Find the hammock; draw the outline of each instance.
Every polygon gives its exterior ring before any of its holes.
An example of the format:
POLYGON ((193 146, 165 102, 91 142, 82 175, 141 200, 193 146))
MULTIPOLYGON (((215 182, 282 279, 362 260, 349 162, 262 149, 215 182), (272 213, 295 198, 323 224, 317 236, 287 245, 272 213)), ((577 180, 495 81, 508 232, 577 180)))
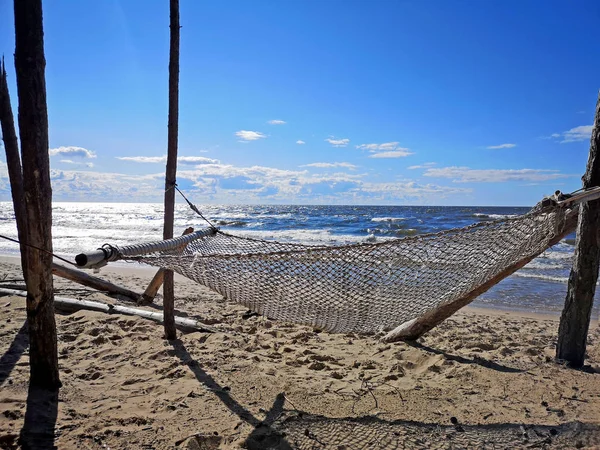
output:
POLYGON ((572 200, 557 201, 545 199, 528 213, 520 216, 476 224, 463 228, 372 243, 337 246, 316 246, 261 240, 231 235, 213 227, 166 241, 122 247, 106 246, 94 253, 77 255, 77 263, 84 268, 119 259, 136 261, 173 270, 260 314, 279 320, 311 325, 331 332, 375 334, 396 329, 387 336, 388 340, 402 335, 402 327, 421 322, 420 335, 537 256, 575 229, 578 208, 572 200))

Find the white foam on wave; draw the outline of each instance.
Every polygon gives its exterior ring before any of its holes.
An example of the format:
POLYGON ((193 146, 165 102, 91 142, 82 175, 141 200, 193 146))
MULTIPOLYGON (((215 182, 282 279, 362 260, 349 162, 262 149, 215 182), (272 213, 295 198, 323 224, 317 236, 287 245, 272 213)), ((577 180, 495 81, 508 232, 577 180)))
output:
POLYGON ((540 257, 549 259, 554 260, 567 260, 572 259, 574 255, 573 251, 568 252, 568 251, 547 250, 547 251, 543 253, 540 257))
POLYGON ((412 218, 398 217, 376 217, 371 219, 372 222, 390 222, 403 221, 411 219, 412 218))
POLYGON ((561 264, 553 263, 548 263, 538 260, 534 260, 526 265, 525 268, 532 269, 546 270, 561 269, 565 268, 565 266, 561 264))
POLYGON ((557 282, 566 284, 568 281, 568 277, 553 276, 541 274, 530 273, 518 271, 513 274, 516 276, 526 278, 533 278, 542 280, 549 281, 557 282))
POLYGON ((275 240, 285 242, 290 242, 311 245, 335 245, 347 243, 372 242, 375 236, 371 235, 359 236, 347 234, 334 234, 328 229, 291 229, 287 230, 245 230, 232 233, 241 236, 265 240, 275 240))
POLYGON ((474 213, 473 216, 479 218, 480 218, 500 219, 517 217, 517 215, 515 214, 494 214, 478 213, 474 213))

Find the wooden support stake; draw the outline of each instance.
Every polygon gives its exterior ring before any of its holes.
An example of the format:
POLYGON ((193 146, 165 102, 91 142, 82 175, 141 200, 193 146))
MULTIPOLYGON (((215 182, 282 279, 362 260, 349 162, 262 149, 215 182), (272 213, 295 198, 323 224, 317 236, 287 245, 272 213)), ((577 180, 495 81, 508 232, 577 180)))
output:
POLYGON ((96 290, 126 297, 135 303, 140 298, 140 294, 130 290, 93 276, 81 271, 73 269, 53 263, 52 266, 52 273, 57 276, 73 281, 96 290))
MULTIPOLYGON (((523 260, 509 267, 482 285, 478 287, 463 297, 451 302, 443 304, 437 308, 432 310, 417 318, 404 323, 397 327, 382 338, 383 342, 392 342, 400 340, 415 340, 425 333, 429 331, 475 299, 505 278, 524 266, 538 255, 534 255, 523 260)), ((549 247, 558 243, 575 228, 577 220, 577 214, 573 212, 568 214, 561 233, 554 238, 548 245, 549 247)))
MULTIPOLYGON (((563 311, 560 320, 556 353, 556 360, 568 362, 571 367, 583 367, 586 350, 586 345, 600 263, 600 199, 581 203, 577 231, 575 256, 568 283, 568 290, 563 311)), ((583 178, 583 188, 589 188, 600 185, 600 93, 596 106, 594 125, 591 136, 589 157, 585 174, 583 178)))
POLYGON ((58 363, 56 325, 54 315, 52 264, 52 197, 49 160, 48 117, 46 94, 43 20, 41 0, 14 0, 15 45, 15 65, 18 99, 18 118, 21 149, 24 198, 27 226, 25 232, 25 243, 43 250, 25 246, 26 261, 24 267, 27 272, 25 277, 28 291, 27 305, 30 351, 30 387, 54 389, 60 386, 58 363))
MULTIPOLYGON (((54 304, 56 309, 66 312, 73 312, 81 309, 102 312, 110 314, 119 314, 137 316, 163 324, 163 318, 161 313, 118 305, 113 305, 100 302, 86 300, 82 300, 56 296, 54 304)), ((176 328, 186 332, 195 332, 199 331, 208 332, 219 332, 219 330, 189 318, 175 317, 175 324, 176 328)), ((26 297, 27 293, 23 291, 0 288, 0 294, 26 297)))
POLYGON ((13 203, 13 208, 17 225, 18 239, 20 242, 21 263, 24 278, 27 272, 26 265, 26 259, 24 245, 26 241, 26 215, 24 198, 23 181, 21 162, 10 98, 8 87, 6 70, 3 57, 0 67, 0 120, 6 156, 7 168, 11 187, 11 191, 13 203))
MULTIPOLYGON (((158 291, 163 284, 165 269, 159 269, 142 295, 138 300, 138 304, 148 303, 152 303, 158 291)), ((194 232, 194 228, 188 226, 181 235, 183 236, 194 232)), ((185 244, 184 246, 179 249, 182 253, 186 246, 185 244)))
MULTIPOLYGON (((169 72, 169 102, 168 125, 168 148, 165 181, 165 206, 163 239, 169 239, 173 237, 174 217, 175 191, 177 160, 178 132, 178 102, 179 80, 179 46, 180 36, 179 13, 179 0, 170 0, 170 49, 169 72)), ((174 323, 174 280, 172 271, 166 270, 164 274, 163 302, 164 308, 164 330, 166 339, 176 339, 176 333, 174 323)))

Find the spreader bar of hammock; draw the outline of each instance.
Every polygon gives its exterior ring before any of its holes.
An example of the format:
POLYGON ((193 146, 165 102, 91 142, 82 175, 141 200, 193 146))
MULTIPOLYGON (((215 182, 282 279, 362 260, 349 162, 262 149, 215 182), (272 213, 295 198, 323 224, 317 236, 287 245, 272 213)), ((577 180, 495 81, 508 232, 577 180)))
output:
POLYGON ((132 257, 159 252, 166 252, 183 247, 196 240, 210 236, 214 236, 217 232, 219 228, 211 227, 175 238, 166 240, 131 245, 120 247, 106 244, 102 247, 92 252, 78 254, 75 258, 76 264, 82 268, 99 268, 105 265, 109 262, 115 261, 127 257, 132 257))

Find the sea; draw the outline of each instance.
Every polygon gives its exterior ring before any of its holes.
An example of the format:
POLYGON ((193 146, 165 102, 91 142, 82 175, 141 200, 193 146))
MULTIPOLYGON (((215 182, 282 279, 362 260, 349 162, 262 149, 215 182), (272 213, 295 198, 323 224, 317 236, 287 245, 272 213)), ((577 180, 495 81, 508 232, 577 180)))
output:
MULTIPOLYGON (((255 238, 318 245, 334 245, 364 242, 374 242, 463 227, 482 221, 497 220, 525 213, 530 209, 525 207, 396 206, 320 206, 268 205, 197 205, 203 215, 215 225, 230 233, 255 238)), ((160 240, 162 236, 163 204, 141 203, 99 203, 55 202, 53 206, 53 249, 58 255, 69 258, 84 251, 94 250, 104 244, 123 245, 160 240)), ((566 294, 568 278, 574 254, 575 235, 570 235, 527 265, 478 298, 472 305, 481 307, 538 313, 560 314, 566 294)), ((208 224, 185 204, 178 204, 175 213, 175 233, 179 232, 191 225, 197 230, 208 224)), ((0 235, 16 238, 17 234, 13 210, 11 202, 0 202, 0 235)), ((18 254, 18 245, 0 238, 0 254, 18 254)), ((597 301, 592 315, 598 319, 599 309, 597 301)))

